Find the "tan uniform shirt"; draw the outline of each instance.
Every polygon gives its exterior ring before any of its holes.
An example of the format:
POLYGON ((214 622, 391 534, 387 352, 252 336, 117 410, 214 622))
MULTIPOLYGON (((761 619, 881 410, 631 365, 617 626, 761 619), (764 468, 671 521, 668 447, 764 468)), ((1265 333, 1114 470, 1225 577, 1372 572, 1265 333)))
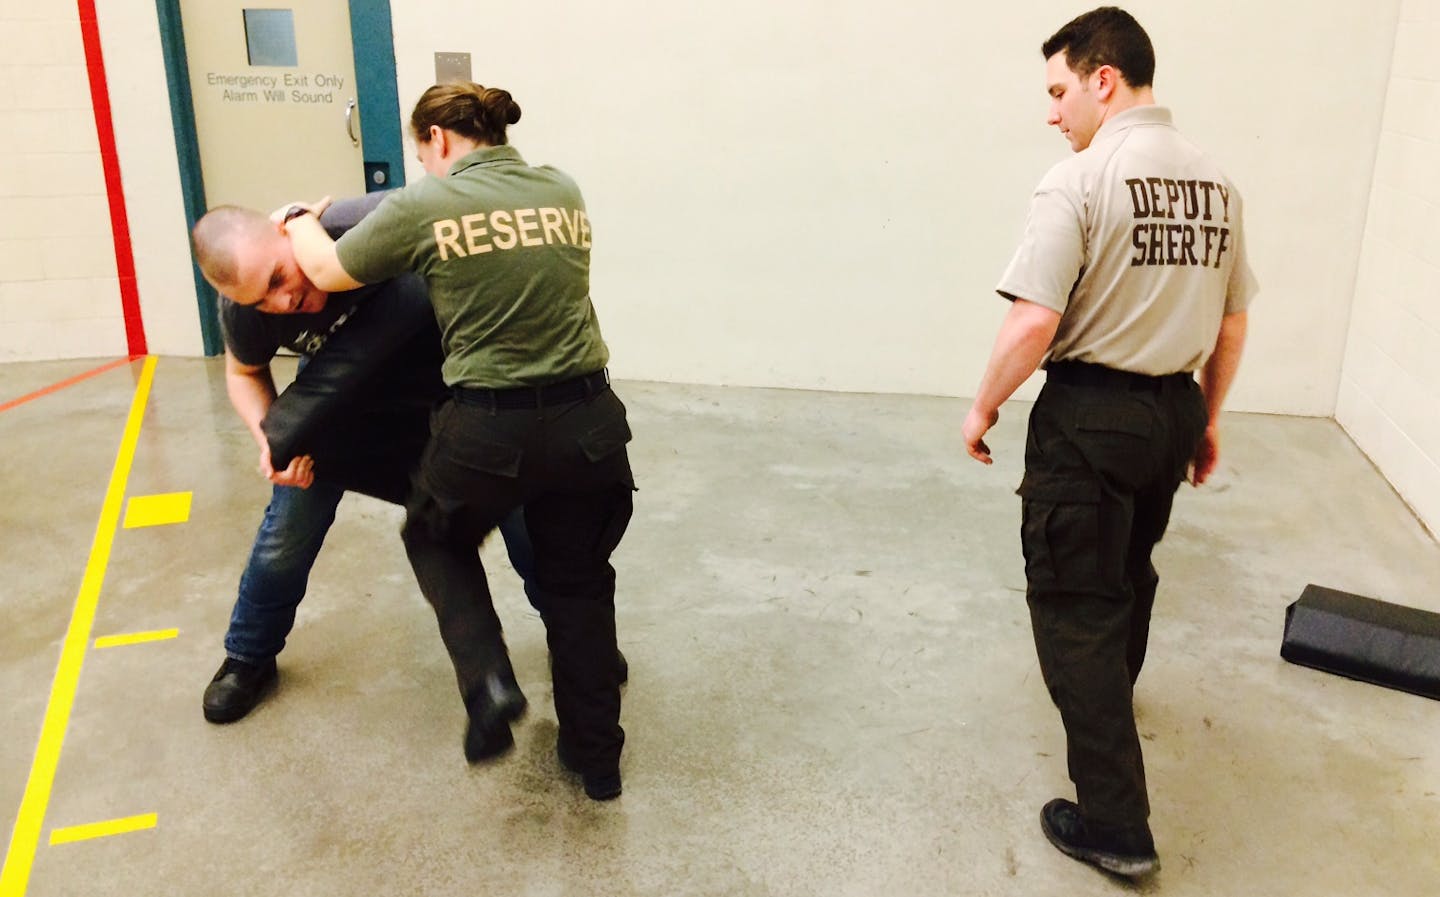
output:
POLYGON ((1127 110, 1106 121, 1085 150, 1052 167, 1035 191, 1022 241, 996 290, 1004 297, 1037 303, 1063 315, 1047 360, 1086 362, 1151 376, 1199 369, 1213 350, 1222 316, 1246 309, 1258 288, 1246 259, 1240 195, 1217 166, 1173 126, 1169 109, 1149 104, 1127 110))

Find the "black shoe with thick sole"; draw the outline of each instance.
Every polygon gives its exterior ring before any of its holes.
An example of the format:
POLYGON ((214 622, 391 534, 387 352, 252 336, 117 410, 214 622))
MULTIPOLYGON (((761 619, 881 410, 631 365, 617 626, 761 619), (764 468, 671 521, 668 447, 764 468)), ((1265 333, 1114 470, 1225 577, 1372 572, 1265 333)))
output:
POLYGON ((273 657, 258 665, 227 657, 205 690, 202 702, 205 720, 219 724, 234 722, 244 717, 256 706, 277 680, 276 662, 273 657))
POLYGON ((557 758, 563 767, 573 773, 580 775, 586 795, 594 801, 607 801, 619 797, 622 792, 622 784, 619 770, 603 773, 585 773, 562 738, 557 743, 557 758))
POLYGON ((1041 824, 1046 837, 1057 849, 1071 857, 1117 875, 1134 878, 1158 871, 1160 863, 1154 848, 1153 838, 1145 826, 1118 826, 1087 821, 1074 801, 1057 798, 1046 804, 1041 810, 1041 824))
POLYGON ((496 672, 486 675, 479 692, 466 703, 469 719, 464 740, 464 753, 468 762, 475 763, 498 757, 508 752, 514 745, 510 724, 523 716, 529 704, 512 676, 496 672))

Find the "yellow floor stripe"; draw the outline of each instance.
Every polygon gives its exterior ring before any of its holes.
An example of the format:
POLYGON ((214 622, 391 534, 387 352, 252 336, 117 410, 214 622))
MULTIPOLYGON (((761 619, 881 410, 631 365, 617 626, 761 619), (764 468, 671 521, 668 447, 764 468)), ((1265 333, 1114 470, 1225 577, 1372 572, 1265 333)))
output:
POLYGON ((131 497, 127 504, 123 525, 125 529, 182 523, 188 521, 191 506, 192 492, 173 493, 131 497))
POLYGON ((149 642, 178 638, 179 629, 173 629, 122 634, 107 636, 95 639, 94 645, 96 649, 131 645, 149 642))
POLYGON ((60 660, 45 713, 40 738, 0 875, 0 897, 24 897, 28 884, 64 738, 73 704, 117 525, 157 359, 151 355, 146 358, 137 384, 122 440, 100 514, 90 556, 62 646, 60 660))
POLYGON ((58 845, 154 828, 159 817, 153 813, 71 827, 52 829, 49 841, 50 845, 58 845))

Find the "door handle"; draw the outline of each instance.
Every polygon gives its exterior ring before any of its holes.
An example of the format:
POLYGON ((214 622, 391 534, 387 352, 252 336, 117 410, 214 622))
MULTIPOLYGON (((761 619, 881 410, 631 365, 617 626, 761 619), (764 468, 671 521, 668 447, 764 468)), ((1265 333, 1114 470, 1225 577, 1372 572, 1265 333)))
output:
POLYGON ((358 103, 355 98, 350 98, 345 110, 345 124, 347 134, 355 147, 360 147, 360 142, 353 129, 354 112, 358 103))

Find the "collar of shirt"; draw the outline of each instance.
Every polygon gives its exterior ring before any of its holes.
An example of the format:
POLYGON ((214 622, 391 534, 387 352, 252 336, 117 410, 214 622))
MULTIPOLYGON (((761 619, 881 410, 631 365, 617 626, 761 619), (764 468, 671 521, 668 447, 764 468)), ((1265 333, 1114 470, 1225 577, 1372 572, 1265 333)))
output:
POLYGON ((1141 125, 1160 125, 1173 126, 1172 116, 1168 107, 1150 104, 1133 107, 1117 114, 1109 119, 1098 129, 1092 141, 1111 136, 1129 128, 1141 125))
POLYGON ((457 160, 449 171, 447 176, 453 176, 472 167, 511 163, 523 163, 523 159, 518 151, 513 146, 507 145, 481 147, 457 160))

